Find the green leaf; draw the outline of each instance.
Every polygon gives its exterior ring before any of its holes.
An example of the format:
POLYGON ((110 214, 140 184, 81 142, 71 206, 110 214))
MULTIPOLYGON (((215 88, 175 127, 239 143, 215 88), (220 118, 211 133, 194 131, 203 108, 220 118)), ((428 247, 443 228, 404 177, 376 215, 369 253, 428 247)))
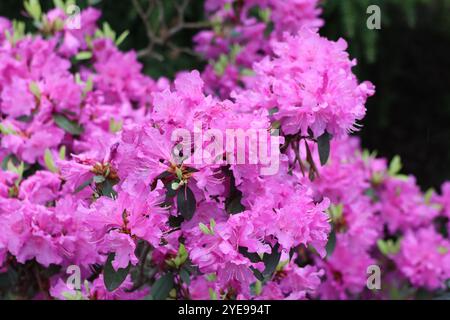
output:
POLYGON ((114 184, 110 179, 107 179, 103 182, 101 192, 102 190, 102 195, 111 198, 115 198, 117 194, 116 192, 113 188, 114 184))
POLYGON ((222 76, 225 72, 226 67, 227 67, 229 62, 228 58, 225 54, 221 54, 218 60, 214 65, 214 70, 217 76, 222 76))
POLYGON ((393 239, 384 240, 380 238, 377 242, 377 246, 379 250, 382 254, 386 256, 390 255, 394 255, 398 253, 400 251, 400 247, 401 243, 400 239, 394 241, 393 239))
POLYGON ((252 293, 256 296, 259 296, 262 292, 262 282, 259 280, 258 280, 253 284, 251 285, 251 289, 252 293))
POLYGON ((2 160, 1 165, 1 169, 5 171, 8 170, 8 165, 10 161, 12 161, 18 163, 18 160, 15 155, 11 154, 7 154, 2 160))
POLYGON ((30 92, 39 100, 41 99, 41 94, 40 89, 38 85, 35 81, 32 81, 29 85, 30 92))
POLYGON ((24 2, 24 6, 27 12, 35 21, 39 21, 41 17, 42 13, 42 10, 39 0, 30 0, 24 2))
POLYGON ((54 173, 58 173, 58 169, 54 161, 50 150, 46 148, 44 156, 44 161, 46 166, 48 170, 54 173))
POLYGON ((180 273, 180 277, 183 282, 188 285, 190 285, 190 276, 189 272, 185 269, 183 269, 185 268, 181 269, 180 273))
POLYGON ((74 192, 75 194, 78 193, 88 186, 93 182, 93 178, 90 179, 86 181, 76 188, 74 192))
POLYGON ((174 286, 174 275, 171 273, 167 273, 157 280, 156 281, 153 285, 151 289, 151 297, 155 300, 165 300, 174 286))
POLYGON ((1 123, 0 124, 0 133, 2 133, 4 135, 8 135, 10 134, 17 135, 17 132, 13 129, 1 123))
POLYGON ((326 132, 323 134, 317 139, 320 162, 322 166, 326 164, 328 160, 330 153, 330 142, 333 136, 326 132))
POLYGON ((169 215, 169 226, 172 228, 179 228, 181 225, 183 221, 184 223, 184 219, 180 214, 179 216, 175 216, 171 215, 170 217, 169 215))
POLYGON ((194 195, 191 189, 186 185, 185 187, 178 190, 177 197, 177 202, 178 212, 187 220, 191 220, 195 212, 196 208, 196 200, 194 195))
POLYGON ((24 162, 20 162, 17 166, 13 163, 15 162, 13 158, 9 158, 7 163, 6 166, 6 167, 8 171, 16 173, 18 176, 17 180, 16 181, 16 185, 18 185, 22 180, 23 174, 25 170, 25 166, 24 162))
POLYGON ((13 20, 13 33, 11 34, 10 30, 5 30, 5 35, 8 40, 13 46, 17 44, 17 42, 23 38, 24 38, 26 26, 24 22, 15 20, 13 20))
POLYGON ((66 11, 66 6, 68 5, 66 5, 64 0, 53 0, 54 7, 57 8, 62 9, 60 10, 66 11))
POLYGON ((201 223, 199 223, 199 227, 202 232, 207 235, 211 235, 211 231, 209 229, 205 224, 201 223))
POLYGON ((372 201, 373 202, 377 202, 379 201, 379 197, 376 190, 373 188, 369 188, 365 190, 364 195, 368 196, 372 201))
POLYGON ((214 230, 216 225, 216 221, 212 218, 210 220, 210 229, 213 234, 214 232, 214 230))
POLYGON ((264 277, 267 278, 271 276, 276 269, 279 263, 281 256, 281 252, 279 249, 279 244, 277 243, 272 249, 272 253, 270 254, 264 254, 263 258, 264 266, 265 264, 265 269, 263 272, 264 277))
POLYGON ((116 37, 116 34, 109 24, 106 22, 104 22, 103 25, 103 33, 104 37, 108 38, 114 41, 116 37))
POLYGON ((104 283, 108 291, 113 291, 120 287, 120 286, 125 280, 129 272, 131 265, 130 263, 126 268, 117 269, 117 271, 113 269, 112 262, 115 256, 115 253, 108 254, 109 255, 103 271, 104 283))
POLYGON ((207 281, 211 282, 215 282, 217 279, 217 275, 214 273, 208 273, 210 274, 206 274, 206 276, 205 276, 207 280, 207 281))
POLYGON ((109 126, 109 130, 111 133, 115 133, 119 132, 122 128, 123 124, 123 121, 121 120, 117 121, 113 118, 111 118, 110 121, 109 126))
POLYGON ((62 146, 59 150, 59 157, 61 160, 65 160, 66 154, 66 146, 62 146))
POLYGON ((177 185, 176 184, 174 185, 173 183, 169 182, 165 184, 166 192, 167 190, 166 195, 168 198, 172 198, 176 196, 177 192, 176 190, 179 188, 175 189, 173 188, 177 185))
POLYGON ((63 0, 53 0, 54 7, 57 8, 61 9, 61 10, 65 11, 65 5, 63 0))
POLYGON ((328 241, 326 247, 327 257, 330 257, 334 251, 334 250, 336 246, 336 232, 333 230, 332 230, 329 236, 328 241))
POLYGON ((178 269, 179 269, 181 265, 183 265, 186 261, 188 257, 188 252, 187 252, 185 247, 184 244, 181 243, 178 251, 176 257, 166 261, 167 264, 178 269))
POLYGON ((277 120, 273 122, 272 121, 271 128, 272 129, 280 129, 281 127, 281 122, 277 120))
POLYGON ((339 204, 337 205, 331 204, 328 210, 328 212, 330 217, 333 222, 339 221, 342 218, 343 214, 343 204, 339 204))
POLYGON ((188 257, 188 253, 186 249, 184 244, 181 243, 179 247, 179 249, 177 255, 180 259, 180 264, 181 264, 185 263, 188 257))
POLYGON ((250 267, 250 268, 254 275, 259 281, 264 282, 265 280, 264 275, 257 269, 253 267, 250 267))
POLYGON ((247 248, 245 247, 239 247, 239 253, 240 253, 244 256, 248 258, 252 263, 256 263, 261 262, 261 258, 257 253, 253 252, 249 252, 247 248))
POLYGON ((155 180, 162 180, 166 178, 171 176, 171 173, 167 171, 165 171, 163 172, 156 177, 155 180))
POLYGON ((227 199, 226 206, 226 211, 230 214, 236 214, 245 211, 245 208, 241 203, 242 196, 238 196, 231 199, 227 199))
POLYGON ((247 68, 244 68, 240 70, 240 75, 243 76, 247 77, 251 77, 255 76, 256 73, 251 69, 247 68))
POLYGON ((235 44, 231 47, 230 58, 233 63, 237 62, 236 61, 236 59, 238 55, 242 50, 242 47, 239 45, 235 44))
POLYGON ((262 21, 269 24, 271 15, 271 10, 268 8, 264 9, 260 9, 259 11, 259 15, 262 21))
POLYGON ((119 45, 123 43, 123 42, 128 36, 130 32, 128 30, 124 31, 117 39, 116 42, 116 46, 121 46, 119 45))
POLYGON ((92 58, 92 52, 86 51, 81 51, 83 52, 79 52, 75 57, 76 60, 80 61, 84 60, 88 60, 92 58))
POLYGON ((401 170, 402 168, 402 164, 400 156, 396 155, 391 161, 389 167, 388 172, 390 176, 394 176, 398 174, 401 170))
POLYGON ((177 167, 176 167, 175 171, 177 176, 180 181, 183 180, 183 174, 181 169, 177 167))
POLYGON ((92 91, 94 87, 93 77, 91 76, 89 76, 85 84, 85 86, 83 90, 83 94, 86 95, 87 93, 92 91))
POLYGON ((439 246, 437 249, 438 253, 442 255, 446 255, 449 251, 449 249, 447 247, 443 246, 439 246))
POLYGON ((25 115, 23 115, 16 118, 16 120, 22 122, 26 123, 30 123, 32 122, 34 117, 33 118, 33 114, 27 116, 25 115))
POLYGON ((53 119, 57 125, 59 127, 71 134, 77 136, 82 134, 84 130, 83 127, 74 121, 70 120, 66 117, 63 115, 59 114, 55 114, 54 116, 53 114, 53 119))
POLYGON ((242 204, 241 202, 243 195, 242 193, 236 186, 235 178, 232 172, 230 172, 230 192, 229 196, 226 200, 225 203, 225 207, 226 211, 230 214, 236 214, 245 211, 246 209, 242 204))
POLYGON ((218 300, 218 296, 216 291, 212 288, 209 288, 209 293, 211 301, 212 300, 218 300))
MULTIPOLYGON (((59 18, 56 18, 53 22, 53 30, 54 28, 55 32, 58 32, 64 29, 65 24, 63 20, 59 18)), ((45 20, 44 23, 47 23, 47 20, 45 20)))
POLYGON ((273 31, 275 26, 273 21, 269 21, 266 25, 266 27, 264 31, 264 36, 267 38, 271 35, 273 31))
POLYGON ((429 205, 431 202, 431 200, 434 194, 435 194, 435 190, 433 188, 429 188, 426 192, 424 196, 424 200, 427 205, 429 205))
POLYGON ((93 181, 97 184, 99 184, 105 182, 105 180, 106 180, 104 176, 99 175, 95 175, 97 176, 94 176, 93 181))
POLYGON ((389 252, 387 243, 384 240, 380 239, 377 242, 377 246, 380 252, 384 255, 388 255, 389 252))

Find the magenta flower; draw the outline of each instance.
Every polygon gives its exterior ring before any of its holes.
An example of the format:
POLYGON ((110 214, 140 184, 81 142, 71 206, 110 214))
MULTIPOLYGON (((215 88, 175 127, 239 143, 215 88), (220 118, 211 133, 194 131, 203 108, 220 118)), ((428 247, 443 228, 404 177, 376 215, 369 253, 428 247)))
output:
POLYGON ((408 231, 402 239, 400 252, 394 258, 400 270, 411 282, 414 286, 423 287, 432 290, 446 287, 444 282, 450 278, 450 242, 437 233, 431 228, 424 228, 414 232, 408 231))

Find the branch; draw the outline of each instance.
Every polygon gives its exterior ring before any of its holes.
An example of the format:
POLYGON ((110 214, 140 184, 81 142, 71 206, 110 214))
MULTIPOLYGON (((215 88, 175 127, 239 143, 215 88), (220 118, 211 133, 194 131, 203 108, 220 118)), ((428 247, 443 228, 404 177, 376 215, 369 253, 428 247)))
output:
POLYGON ((175 18, 173 19, 174 23, 169 27, 167 25, 165 19, 164 5, 162 0, 148 0, 148 5, 146 11, 138 0, 132 0, 133 5, 145 28, 145 31, 148 39, 148 43, 146 47, 138 52, 138 58, 151 57, 161 62, 164 61, 164 56, 156 52, 155 47, 156 45, 161 46, 167 45, 170 49, 187 54, 198 57, 199 55, 189 48, 179 47, 171 41, 172 37, 183 30, 188 29, 198 29, 212 26, 209 21, 191 22, 185 22, 184 18, 187 8, 190 3, 190 0, 184 0, 180 3, 175 3, 174 5, 177 13, 175 18), (156 9, 158 10, 158 31, 154 30, 150 22, 151 13, 156 9))

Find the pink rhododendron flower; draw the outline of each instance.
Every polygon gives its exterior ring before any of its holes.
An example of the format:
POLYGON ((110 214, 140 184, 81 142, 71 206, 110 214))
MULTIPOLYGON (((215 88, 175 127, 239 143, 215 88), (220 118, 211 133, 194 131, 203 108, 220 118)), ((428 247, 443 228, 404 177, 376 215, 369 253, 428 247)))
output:
POLYGON ((23 79, 17 78, 13 78, 13 79, 10 85, 4 87, 1 96, 2 103, 1 104, 1 111, 13 117, 28 116, 32 113, 31 112, 35 107, 35 99, 29 88, 30 83, 23 79))
POLYGON ((402 273, 410 280, 413 285, 427 288, 431 290, 444 287, 444 282, 450 278, 450 242, 437 233, 431 228, 425 228, 414 232, 410 231, 405 234, 401 241, 401 248, 399 253, 394 258, 402 273))
POLYGON ((381 200, 381 209, 386 223, 391 231, 404 230, 407 228, 415 228, 428 225, 431 223, 432 219, 438 215, 438 211, 433 207, 425 203, 423 196, 415 182, 415 177, 410 177, 405 180, 394 178, 388 179, 380 193, 381 200))
MULTIPOLYGON (((342 136, 357 129, 356 121, 362 119, 366 113, 364 105, 367 97, 373 94, 373 86, 369 83, 358 84, 357 80, 351 71, 356 61, 351 61, 345 51, 347 44, 341 39, 336 42, 330 41, 309 30, 303 30, 294 36, 287 36, 281 41, 272 42, 275 58, 267 57, 255 65, 256 77, 251 93, 250 108, 265 108, 269 110, 275 110, 273 115, 276 120, 280 121, 283 132, 287 134, 295 134, 299 132, 303 135, 308 135, 308 130, 312 131, 314 137, 318 137, 327 132, 334 136, 342 136)), ((244 91, 237 99, 238 103, 246 104, 246 93, 244 91)))
POLYGON ((422 193, 413 176, 401 175, 398 157, 390 163, 361 148, 358 138, 348 136, 364 117, 366 99, 375 92, 370 82, 359 82, 352 70, 357 62, 349 58, 345 40, 330 41, 317 33, 323 22, 318 0, 207 0, 205 6, 207 17, 215 28, 203 30, 195 36, 196 50, 209 61, 203 70, 180 70, 173 81, 165 77, 156 80, 144 75, 136 51, 120 52, 113 35, 96 29, 100 11, 90 8, 81 11, 81 28, 70 28, 65 11, 57 8, 43 14, 36 33, 19 33, 16 24, 0 17, 0 271, 24 275, 33 270, 20 297, 76 300, 163 299, 374 299, 395 298, 394 294, 404 289, 416 295, 419 289, 434 297, 450 278, 450 247, 447 229, 450 215, 450 185, 446 182, 439 193, 422 193), (373 292, 367 287, 368 267, 378 265, 383 273, 382 289, 373 292), (66 284, 68 266, 79 266, 81 288, 72 288, 66 284), (264 174, 268 160, 273 160, 271 174, 264 174))
POLYGON ((442 185, 441 190, 442 194, 440 195, 434 195, 433 198, 433 202, 434 202, 440 205, 443 213, 446 217, 450 218, 450 183, 448 182, 447 182, 442 185))

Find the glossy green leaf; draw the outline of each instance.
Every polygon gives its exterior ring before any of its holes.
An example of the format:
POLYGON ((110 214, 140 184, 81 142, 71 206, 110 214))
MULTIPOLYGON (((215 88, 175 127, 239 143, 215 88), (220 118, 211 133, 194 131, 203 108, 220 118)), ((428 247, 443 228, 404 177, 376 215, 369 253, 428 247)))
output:
POLYGON ((263 273, 264 277, 270 277, 276 269, 280 261, 281 256, 281 252, 279 249, 279 244, 277 243, 272 249, 272 250, 271 254, 264 254, 263 258, 264 266, 265 264, 265 269, 263 273))
POLYGON ((58 127, 73 135, 80 135, 84 132, 83 127, 74 121, 70 120, 65 116, 61 114, 57 114, 53 116, 53 118, 58 127))
POLYGON ((192 218, 196 209, 196 200, 194 195, 191 189, 187 186, 184 187, 179 189, 177 195, 177 202, 178 212, 187 220, 193 219, 192 218))
POLYGON ((113 291, 120 287, 120 286, 125 280, 128 275, 131 265, 130 263, 126 268, 118 269, 117 271, 113 268, 112 263, 116 254, 114 253, 109 254, 109 255, 103 271, 104 283, 108 291, 113 291))
POLYGON ((328 133, 326 132, 323 134, 317 139, 320 162, 322 166, 326 164, 328 160, 330 153, 330 142, 332 138, 332 136, 328 133))
POLYGON ((326 247, 327 257, 330 257, 334 251, 334 250, 336 246, 336 234, 334 230, 332 230, 329 236, 328 241, 326 247))
POLYGON ((153 285, 151 289, 151 297, 155 300, 164 300, 168 297, 171 290, 173 289, 174 285, 174 275, 171 273, 167 273, 158 279, 153 285))

